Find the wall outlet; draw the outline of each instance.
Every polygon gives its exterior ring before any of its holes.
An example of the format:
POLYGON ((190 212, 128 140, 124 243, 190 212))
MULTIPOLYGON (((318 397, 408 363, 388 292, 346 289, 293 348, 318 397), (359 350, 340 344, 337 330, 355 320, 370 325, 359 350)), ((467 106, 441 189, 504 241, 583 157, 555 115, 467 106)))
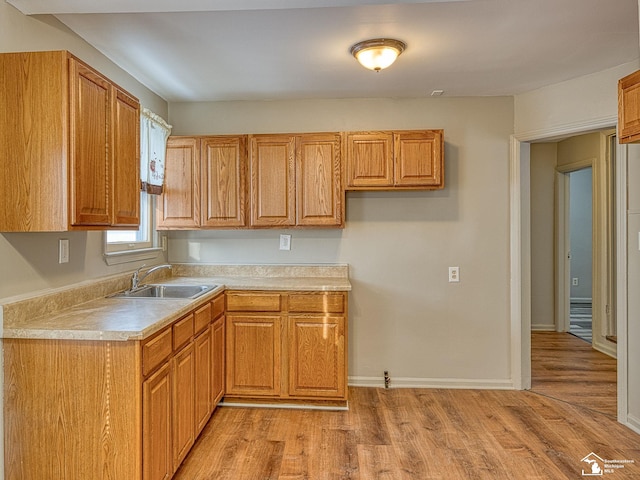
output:
POLYGON ((68 263, 69 261, 69 239, 59 239, 59 256, 58 260, 59 264, 68 263))
POLYGON ((579 281, 578 277, 573 277, 572 280, 572 286, 577 286, 579 285, 579 281))
POLYGON ((453 267, 449 267, 449 282, 454 283, 456 283, 460 281, 460 276, 459 267, 455 266, 453 267))
POLYGON ((285 234, 281 234, 280 237, 280 250, 287 250, 287 251, 291 249, 291 235, 285 234))

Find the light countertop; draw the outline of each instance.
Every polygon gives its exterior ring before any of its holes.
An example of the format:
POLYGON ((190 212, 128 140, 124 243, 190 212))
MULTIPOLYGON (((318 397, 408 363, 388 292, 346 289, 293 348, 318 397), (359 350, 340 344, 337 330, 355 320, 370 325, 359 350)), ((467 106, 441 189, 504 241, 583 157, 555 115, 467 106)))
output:
POLYGON ((105 297, 104 292, 112 293, 121 289, 122 280, 114 281, 105 286, 105 281, 95 282, 101 296, 87 300, 83 293, 92 290, 91 282, 85 283, 74 293, 74 289, 66 289, 2 304, 3 329, 2 338, 121 341, 145 339, 200 305, 210 301, 226 289, 244 290, 321 291, 350 291, 351 287, 345 270, 331 270, 303 268, 294 269, 290 267, 271 270, 269 266, 237 268, 175 265, 173 271, 175 276, 148 283, 163 283, 217 285, 215 289, 195 299, 165 299, 105 297))

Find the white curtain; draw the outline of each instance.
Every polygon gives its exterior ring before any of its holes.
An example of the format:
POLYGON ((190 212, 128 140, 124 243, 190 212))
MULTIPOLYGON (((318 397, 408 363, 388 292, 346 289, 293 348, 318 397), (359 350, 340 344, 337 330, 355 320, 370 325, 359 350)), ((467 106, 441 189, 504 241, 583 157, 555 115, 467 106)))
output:
POLYGON ((141 167, 140 171, 141 175, 141 186, 142 190, 150 194, 162 195, 164 180, 165 159, 166 149, 166 143, 172 128, 167 122, 157 115, 146 108, 142 108, 141 115, 141 167))

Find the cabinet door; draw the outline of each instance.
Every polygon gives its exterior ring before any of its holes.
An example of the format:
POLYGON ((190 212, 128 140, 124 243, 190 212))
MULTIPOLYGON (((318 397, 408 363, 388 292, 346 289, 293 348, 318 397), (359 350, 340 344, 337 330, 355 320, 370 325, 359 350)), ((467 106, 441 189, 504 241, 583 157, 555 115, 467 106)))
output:
POLYGON ((289 317, 289 396, 310 397, 321 397, 344 398, 346 382, 345 343, 345 318, 341 316, 315 315, 297 315, 289 317))
POLYGON ((227 319, 226 342, 226 362, 227 368, 226 393, 230 395, 269 396, 279 396, 281 389, 280 373, 281 369, 281 315, 258 315, 254 316, 239 314, 228 314, 227 319))
POLYGON ((637 71, 619 80, 618 85, 618 124, 620 143, 628 143, 640 141, 640 71, 637 71))
POLYGON ((393 185, 393 134, 389 132, 363 132, 361 133, 348 133, 346 139, 347 187, 389 187, 393 185))
POLYGON ((394 133, 394 177, 396 186, 441 188, 443 184, 443 140, 442 130, 399 132, 394 133))
POLYGON ((171 377, 171 365, 168 361, 164 366, 159 369, 156 373, 143 383, 143 432, 142 436, 143 442, 143 480, 169 480, 173 474, 172 433, 172 415, 171 406, 172 400, 171 377))
POLYGON ((201 139, 201 158, 203 175, 202 190, 202 226, 215 227, 234 227, 246 225, 245 175, 246 167, 246 137, 206 137, 201 139))
POLYGON ((343 217, 344 202, 341 181, 340 138, 338 134, 319 135, 303 135, 298 138, 296 161, 296 189, 297 193, 296 220, 297 225, 306 226, 343 226, 343 217))
POLYGON ((108 185, 111 181, 111 161, 109 151, 112 114, 112 87, 109 81, 83 64, 72 58, 69 60, 70 70, 70 121, 70 169, 71 223, 75 226, 108 226, 111 221, 111 200, 108 185))
POLYGON ((138 227, 140 222, 140 107, 138 101, 120 90, 115 91, 115 104, 113 132, 113 173, 111 185, 113 193, 113 205, 112 226, 138 227))
POLYGON ((212 364, 211 369, 212 375, 212 379, 211 383, 212 387, 212 408, 215 408, 224 395, 225 381, 225 316, 222 315, 212 323, 211 329, 212 335, 212 364))
POLYGON ((207 423, 212 410, 211 385, 212 376, 211 371, 211 356, 212 352, 211 331, 208 327, 204 332, 197 337, 194 342, 195 352, 195 417, 196 421, 195 426, 196 429, 195 434, 197 436, 207 423))
POLYGON ((295 136, 281 135, 269 135, 267 136, 250 136, 250 174, 251 226, 295 226, 295 136))
POLYGON ((157 224, 159 229, 176 228, 191 228, 200 226, 200 169, 199 140, 195 138, 183 137, 169 137, 167 144, 165 167, 165 179, 164 192, 158 204, 157 224))
POLYGON ((195 352, 193 341, 175 355, 172 361, 173 367, 173 413, 172 417, 173 431, 173 464, 177 467, 184 459, 195 441, 195 352))

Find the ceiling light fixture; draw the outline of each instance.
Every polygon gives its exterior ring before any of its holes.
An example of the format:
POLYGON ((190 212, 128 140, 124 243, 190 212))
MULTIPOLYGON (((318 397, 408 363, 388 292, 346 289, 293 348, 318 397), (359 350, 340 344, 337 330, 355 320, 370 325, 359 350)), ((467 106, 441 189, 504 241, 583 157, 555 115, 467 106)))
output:
POLYGON ((382 69, 389 67, 406 48, 406 44, 400 40, 381 38, 362 41, 357 43, 350 48, 350 52, 358 61, 361 65, 368 69, 378 72, 382 69))

